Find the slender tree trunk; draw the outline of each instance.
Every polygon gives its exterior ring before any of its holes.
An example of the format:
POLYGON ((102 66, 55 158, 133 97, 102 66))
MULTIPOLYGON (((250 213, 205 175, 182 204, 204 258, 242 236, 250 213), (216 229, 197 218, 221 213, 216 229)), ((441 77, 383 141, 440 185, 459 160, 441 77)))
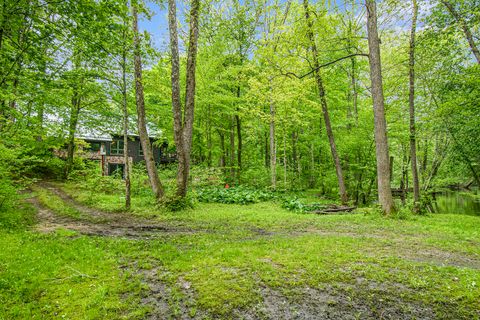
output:
POLYGON ((241 120, 238 114, 235 115, 237 134, 237 179, 240 184, 240 178, 242 166, 242 143, 241 124, 241 120))
POLYGON ((266 132, 264 135, 264 151, 263 149, 265 165, 266 168, 270 168, 270 163, 271 159, 270 158, 269 141, 269 136, 266 132))
POLYGON ((418 10, 417 0, 412 0, 413 10, 412 23, 410 39, 409 62, 409 112, 410 134, 410 152, 412 176, 413 182, 414 204, 414 211, 418 213, 420 202, 420 190, 417 166, 416 143, 415 113, 415 41, 418 10))
POLYGON ((428 138, 425 138, 424 140, 425 144, 424 145, 423 156, 420 167, 422 175, 422 184, 425 182, 427 170, 428 160, 429 142, 428 138))
POLYGON ((295 170, 296 174, 300 175, 300 167, 297 147, 298 141, 298 133, 294 130, 292 133, 292 165, 295 170))
POLYGON ((286 191, 287 187, 287 163, 286 146, 286 137, 285 128, 283 131, 283 153, 284 177, 284 188, 286 191))
MULTIPOLYGON (((239 183, 240 183, 240 179, 242 167, 242 147, 243 149, 242 142, 241 121, 239 113, 239 107, 237 106, 235 115, 237 134, 237 178, 239 183)), ((237 97, 239 100, 241 93, 241 89, 240 84, 237 88, 237 97)))
POLYGON ((376 4, 375 0, 366 0, 367 17, 368 37, 370 69, 370 73, 372 88, 372 95, 374 111, 374 119, 376 151, 377 173, 378 193, 379 201, 385 214, 389 214, 395 210, 391 191, 389 163, 389 155, 387 134, 386 119, 385 115, 382 76, 381 70, 380 47, 380 42, 377 29, 377 21, 376 4))
POLYGON ((220 139, 221 154, 220 158, 219 163, 222 168, 224 172, 224 174, 226 174, 225 170, 226 162, 226 158, 225 151, 226 153, 225 146, 225 138, 223 133, 219 130, 218 131, 220 139))
POLYGON ((309 186, 310 188, 314 188, 315 186, 315 178, 314 174, 315 170, 315 156, 314 152, 315 152, 314 148, 314 144, 313 140, 311 140, 310 145, 310 177, 309 186))
POLYGON ((466 22, 462 16, 457 12, 454 6, 450 2, 446 0, 442 0, 442 3, 446 6, 448 10, 455 19, 460 25, 463 31, 471 49, 478 63, 480 64, 480 52, 474 41, 474 39, 470 30, 466 22))
POLYGON ((394 161, 394 157, 392 156, 390 156, 389 167, 390 184, 392 182, 393 178, 394 161))
POLYGON ((207 156, 207 165, 210 167, 212 167, 212 147, 213 149, 212 140, 212 133, 211 114, 211 107, 212 106, 208 105, 207 112, 207 138, 207 149, 208 147, 207 156))
POLYGON ((407 175, 408 171, 408 164, 409 160, 407 155, 407 151, 406 151, 404 146, 402 144, 402 155, 403 153, 402 162, 402 170, 400 184, 401 197, 402 205, 405 205, 406 199, 407 190, 408 186, 407 187, 408 181, 407 183, 408 177, 407 175))
POLYGON ((190 24, 186 74, 186 93, 185 100, 184 117, 182 117, 182 108, 180 96, 180 67, 176 13, 176 4, 175 0, 168 0, 169 8, 169 20, 170 42, 172 61, 172 72, 171 76, 172 88, 172 107, 174 122, 174 138, 177 149, 178 162, 177 179, 177 196, 185 197, 187 192, 190 164, 194 117, 195 95, 196 80, 195 76, 198 36, 198 24, 200 5, 199 0, 192 0, 190 11, 190 24))
POLYGON ((235 177, 235 135, 234 131, 235 127, 235 119, 233 116, 231 120, 230 133, 230 178, 232 182, 234 181, 235 177))
MULTIPOLYGON (((124 168, 125 190, 125 207, 127 211, 130 210, 131 204, 131 195, 130 172, 130 165, 128 153, 128 117, 127 94, 126 68, 127 64, 127 55, 126 48, 127 44, 125 42, 122 54, 122 61, 121 65, 122 69, 122 99, 123 123, 124 145, 124 168)), ((126 33, 124 30, 124 41, 126 38, 126 33)))
POLYGON ((134 58, 136 102, 138 122, 138 130, 147 170, 151 186, 157 200, 160 200, 164 195, 164 190, 158 175, 150 140, 147 132, 146 121, 143 86, 142 79, 142 70, 140 40, 138 29, 138 24, 137 1, 133 1, 132 4, 133 26, 134 40, 134 58))
POLYGON ((275 188, 276 190, 276 167, 277 161, 276 156, 276 152, 275 129, 275 124, 276 110, 275 105, 272 100, 271 102, 270 100, 270 115, 269 132, 270 140, 269 138, 270 146, 270 164, 271 180, 271 184, 274 190, 275 188))
POLYGON ((348 198, 343 175, 340 159, 338 155, 330 120, 323 81, 319 71, 320 65, 318 59, 318 53, 313 32, 313 23, 310 18, 309 7, 308 0, 304 0, 305 17, 307 22, 308 27, 307 31, 313 58, 313 65, 315 70, 314 74, 317 85, 319 91, 319 95, 322 108, 322 111, 326 127, 326 130, 329 141, 332 156, 335 166, 339 189, 340 198, 342 203, 348 203, 348 198))
POLYGON ((64 172, 64 178, 67 179, 73 167, 74 155, 75 145, 74 140, 75 142, 75 135, 77 127, 79 115, 81 104, 81 97, 78 91, 78 88, 75 84, 73 94, 71 101, 71 107, 69 123, 69 132, 67 146, 67 157, 66 164, 64 172))

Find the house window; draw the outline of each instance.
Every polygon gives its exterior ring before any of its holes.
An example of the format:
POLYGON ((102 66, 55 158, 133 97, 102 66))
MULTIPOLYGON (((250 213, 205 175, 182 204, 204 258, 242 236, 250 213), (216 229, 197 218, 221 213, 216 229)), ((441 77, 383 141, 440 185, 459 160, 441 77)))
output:
POLYGON ((101 151, 100 150, 101 144, 98 142, 92 142, 88 144, 90 145, 89 146, 88 151, 95 152, 101 151))
POLYGON ((111 155, 122 155, 124 152, 124 142, 119 140, 118 141, 114 141, 111 143, 110 152, 111 155))

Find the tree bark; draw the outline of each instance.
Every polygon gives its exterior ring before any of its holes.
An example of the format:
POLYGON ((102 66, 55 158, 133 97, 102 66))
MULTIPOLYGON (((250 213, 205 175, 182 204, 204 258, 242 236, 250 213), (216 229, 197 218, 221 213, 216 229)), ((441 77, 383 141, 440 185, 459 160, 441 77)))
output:
MULTIPOLYGON (((127 64, 127 46, 126 41, 123 44, 124 45, 122 53, 122 61, 121 65, 122 71, 122 102, 123 120, 124 148, 124 168, 125 190, 125 208, 127 211, 130 210, 131 204, 131 195, 130 172, 130 166, 128 152, 128 117, 127 94, 126 68, 127 64)), ((123 36, 125 41, 126 39, 126 31, 125 29, 123 36)))
POLYGON ((208 105, 207 112, 207 134, 206 132, 207 138, 207 149, 208 147, 207 156, 207 163, 208 167, 212 167, 212 150, 213 146, 212 139, 212 133, 211 114, 211 107, 212 106, 208 105))
POLYGON ((81 98, 78 87, 78 84, 75 84, 73 90, 73 95, 71 101, 71 107, 69 123, 69 132, 67 146, 67 157, 66 164, 64 172, 64 178, 67 179, 73 167, 74 154, 75 146, 75 135, 77 127, 79 115, 81 104, 81 98))
POLYGON ((463 18, 456 10, 454 6, 450 2, 446 0, 442 0, 442 3, 446 6, 448 10, 455 19, 460 25, 463 31, 471 49, 478 63, 480 64, 480 52, 475 43, 471 32, 466 22, 463 18))
MULTIPOLYGON (((243 149, 242 142, 241 121, 239 113, 239 109, 237 105, 235 117, 237 133, 237 179, 240 184, 240 179, 242 167, 242 147, 243 149)), ((239 100, 241 92, 240 84, 237 88, 237 97, 239 100)))
POLYGON ((283 134, 283 157, 284 175, 284 188, 286 191, 287 187, 287 172, 288 172, 287 168, 287 164, 286 147, 286 134, 285 129, 284 127, 283 134))
POLYGON ((221 155, 219 160, 219 164, 222 168, 224 172, 224 174, 226 174, 225 169, 226 164, 225 145, 225 138, 223 132, 222 133, 219 129, 218 131, 220 139, 221 155))
POLYGON ((232 183, 235 179, 235 132, 234 134, 235 126, 235 120, 234 115, 231 120, 230 133, 230 164, 229 162, 230 170, 230 179, 232 183))
MULTIPOLYGON (((241 120, 238 114, 237 115, 236 113, 235 118, 237 133, 237 179, 240 184, 240 178, 242 166, 242 143, 241 124, 241 120)), ((238 113, 238 108, 237 111, 238 113)))
POLYGON ((344 204, 348 202, 348 198, 343 175, 340 159, 338 155, 330 120, 323 81, 320 72, 320 64, 318 60, 318 53, 313 32, 313 23, 310 18, 309 8, 309 4, 308 0, 303 1, 305 12, 305 16, 308 28, 307 33, 310 43, 310 48, 312 52, 315 79, 317 84, 324 119, 332 156, 335 166, 341 201, 344 204))
POLYGON ((195 76, 198 36, 198 24, 200 5, 199 0, 192 0, 190 11, 190 24, 186 74, 186 86, 185 107, 183 111, 184 117, 182 117, 182 108, 180 96, 180 69, 178 39, 176 12, 176 4, 175 0, 168 0, 169 8, 169 21, 170 43, 172 59, 172 72, 171 76, 172 88, 172 107, 174 122, 174 138, 177 149, 178 166, 177 175, 177 189, 176 194, 180 197, 185 197, 187 193, 188 181, 190 166, 192 140, 194 116, 195 94, 196 81, 195 76))
MULTIPOLYGON (((83 82, 83 75, 80 77, 73 78, 72 93, 70 112, 69 125, 68 130, 67 151, 67 155, 66 164, 64 170, 64 179, 67 179, 73 167, 75 144, 75 137, 78 121, 79 115, 81 108, 82 95, 81 91, 83 82)), ((81 66, 81 60, 80 56, 76 50, 74 50, 73 55, 73 66, 74 70, 79 70, 81 66)))
POLYGON ((149 137, 147 132, 146 121, 143 86, 142 79, 142 69, 140 45, 140 38, 138 30, 138 24, 137 1, 133 1, 132 4, 133 26, 134 40, 134 58, 136 102, 138 122, 138 130, 147 170, 151 186, 157 200, 163 199, 164 194, 164 190, 160 180, 158 174, 149 137))
POLYGON ((368 39, 369 50, 370 72, 374 113, 374 132, 376 147, 377 177, 379 204, 380 203, 383 210, 387 215, 395 211, 391 190, 389 164, 389 155, 387 133, 386 120, 384 106, 383 86, 382 79, 380 51, 380 42, 377 29, 377 21, 376 4, 375 0, 366 0, 368 39))
POLYGON ((416 143, 415 113, 415 41, 418 10, 417 0, 412 0, 413 10, 412 22, 409 51, 409 113, 410 135, 410 154, 413 185, 414 201, 414 211, 418 213, 420 202, 420 190, 417 166, 416 143))

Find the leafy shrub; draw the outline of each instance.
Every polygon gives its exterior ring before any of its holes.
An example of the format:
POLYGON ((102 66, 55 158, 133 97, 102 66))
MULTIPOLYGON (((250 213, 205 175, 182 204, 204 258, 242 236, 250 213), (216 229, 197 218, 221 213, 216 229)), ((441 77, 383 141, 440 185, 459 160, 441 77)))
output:
POLYGON ((291 211, 302 212, 310 212, 325 209, 326 205, 325 204, 317 203, 305 203, 300 200, 296 197, 288 199, 287 199, 282 203, 282 207, 286 209, 291 211))
POLYGON ((14 203, 15 204, 18 197, 17 195, 17 191, 13 184, 11 180, 5 177, 1 177, 0 180, 0 212, 8 209, 13 207, 14 203))
POLYGON ((256 203, 264 201, 273 200, 277 198, 276 194, 270 191, 262 189, 255 189, 247 187, 241 186, 236 187, 226 188, 204 188, 197 191, 197 197, 200 202, 209 202, 231 204, 245 204, 256 203))
POLYGON ((44 157, 40 163, 39 161, 36 171, 39 176, 47 177, 57 179, 61 178, 63 175, 65 165, 65 161, 59 158, 51 156, 52 157, 44 157))
POLYGON ((295 198, 285 200, 282 204, 282 208, 284 208, 291 211, 304 212, 305 208, 305 206, 299 199, 295 197, 295 198))
POLYGON ((131 191, 133 196, 152 196, 152 191, 150 185, 149 179, 143 162, 139 163, 133 165, 131 169, 131 174, 130 178, 131 186, 131 191))
POLYGON ((173 212, 185 210, 190 208, 194 208, 195 204, 196 201, 194 196, 190 193, 188 193, 186 197, 179 197, 175 195, 173 196, 165 197, 160 204, 160 205, 168 210, 173 212))

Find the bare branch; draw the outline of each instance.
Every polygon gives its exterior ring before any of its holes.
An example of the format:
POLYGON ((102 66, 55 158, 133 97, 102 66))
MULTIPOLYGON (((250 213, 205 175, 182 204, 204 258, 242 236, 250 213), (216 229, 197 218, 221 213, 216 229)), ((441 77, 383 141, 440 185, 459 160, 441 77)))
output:
POLYGON ((316 71, 322 68, 336 63, 343 60, 356 56, 362 56, 367 57, 370 55, 363 53, 356 53, 354 54, 348 55, 330 62, 323 64, 319 66, 300 76, 292 72, 288 72, 285 74, 284 75, 289 77, 293 76, 299 79, 301 79, 307 76, 312 74, 316 71))

